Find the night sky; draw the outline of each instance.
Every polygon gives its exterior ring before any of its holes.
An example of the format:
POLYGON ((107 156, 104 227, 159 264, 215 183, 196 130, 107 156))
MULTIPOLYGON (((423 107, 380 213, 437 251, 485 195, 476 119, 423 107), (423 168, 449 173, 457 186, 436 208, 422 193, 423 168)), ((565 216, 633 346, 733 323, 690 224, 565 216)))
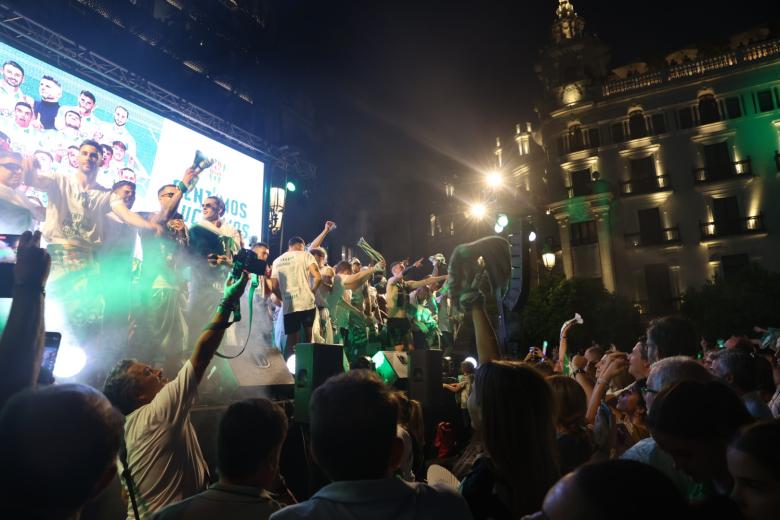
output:
MULTIPOLYGON (((540 51, 549 41, 557 0, 470 1, 458 0, 373 1, 265 0, 269 10, 267 28, 257 33, 258 50, 247 62, 259 62, 259 69, 242 67, 255 83, 254 110, 273 112, 283 100, 304 100, 303 105, 312 107, 315 142, 302 144, 302 154, 318 166, 318 180, 305 186, 290 200, 285 219, 285 237, 295 233, 311 239, 327 217, 340 223, 333 245, 352 244, 362 233, 389 251, 388 257, 431 254, 412 242, 411 226, 426 226, 426 222, 409 222, 412 212, 425 208, 424 195, 441 186, 441 177, 457 175, 462 181, 491 166, 495 137, 500 134, 508 146, 516 122, 537 122, 533 109, 541 89, 533 68, 540 51)), ((654 63, 671 51, 693 44, 702 47, 726 42, 729 36, 762 24, 771 26, 779 36, 780 2, 746 0, 723 7, 713 1, 599 2, 592 0, 572 0, 577 12, 611 49, 614 67, 639 59, 654 63)), ((168 68, 148 67, 144 57, 156 52, 139 40, 130 46, 113 44, 112 33, 120 30, 89 10, 66 0, 49 0, 40 4, 23 1, 11 1, 42 23, 106 57, 162 85, 187 79, 172 78, 168 68), (32 8, 50 3, 61 5, 61 11, 32 8)), ((217 95, 206 108, 221 113, 217 95)), ((193 5, 207 0, 188 0, 193 5)), ((280 146, 297 142, 274 142, 280 146)))
MULTIPOLYGON (((337 195, 352 211, 367 206, 376 216, 388 213, 409 211, 411 185, 389 179, 433 179, 443 172, 467 175, 472 170, 489 166, 495 136, 511 137, 516 121, 536 121, 532 106, 541 90, 533 69, 539 50, 548 42, 557 1, 489 1, 477 2, 428 0, 412 2, 289 1, 277 4, 278 31, 271 63, 293 87, 313 98, 319 119, 333 125, 337 142, 325 149, 312 151, 322 178, 335 185, 337 195), (364 193, 377 185, 368 179, 381 179, 383 194, 364 193)), ((778 26, 778 3, 746 0, 727 8, 703 1, 609 2, 574 0, 575 11, 586 20, 587 29, 595 33, 612 49, 613 67, 639 59, 650 62, 663 59, 664 54, 689 44, 714 45, 727 41, 729 36, 760 24, 778 26)), ((307 212, 302 212, 300 226, 311 217, 307 212)))

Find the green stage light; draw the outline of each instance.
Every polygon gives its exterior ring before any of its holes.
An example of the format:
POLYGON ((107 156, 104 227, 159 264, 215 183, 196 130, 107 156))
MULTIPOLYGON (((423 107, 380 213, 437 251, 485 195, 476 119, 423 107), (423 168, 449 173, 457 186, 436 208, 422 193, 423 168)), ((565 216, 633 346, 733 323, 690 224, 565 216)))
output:
POLYGON ((509 219, 507 215, 502 213, 498 215, 497 220, 497 224, 502 227, 506 227, 509 223, 509 219))
POLYGON ((286 184, 286 190, 290 192, 295 192, 297 188, 295 183, 292 181, 288 181, 286 184))

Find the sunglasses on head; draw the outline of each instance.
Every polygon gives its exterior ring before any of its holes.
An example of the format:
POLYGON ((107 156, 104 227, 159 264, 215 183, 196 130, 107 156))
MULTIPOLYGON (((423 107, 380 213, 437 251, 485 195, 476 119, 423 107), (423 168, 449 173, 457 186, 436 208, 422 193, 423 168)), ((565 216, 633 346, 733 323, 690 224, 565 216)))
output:
POLYGON ((0 167, 1 166, 13 172, 18 172, 22 170, 22 166, 18 164, 14 163, 0 163, 0 167))

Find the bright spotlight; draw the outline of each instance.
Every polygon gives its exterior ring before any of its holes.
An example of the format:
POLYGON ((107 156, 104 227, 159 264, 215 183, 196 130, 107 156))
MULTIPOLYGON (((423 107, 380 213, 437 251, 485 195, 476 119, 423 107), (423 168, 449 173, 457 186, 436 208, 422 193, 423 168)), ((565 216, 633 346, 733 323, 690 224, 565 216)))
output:
POLYGON ((496 223, 494 227, 494 231, 497 233, 499 233, 503 232, 504 228, 504 227, 497 223, 496 223))
POLYGON ((296 358, 295 354, 293 354, 287 359, 286 364, 288 369, 291 374, 295 375, 296 367, 296 358))
POLYGON ((82 348, 75 346, 62 345, 59 349, 53 372, 54 377, 65 379, 73 377, 80 373, 86 365, 87 359, 86 353, 82 348))
POLYGON ((503 182, 503 177, 500 172, 496 171, 490 171, 486 176, 486 183, 488 187, 493 188, 497 188, 501 186, 503 182))
POLYGON ((478 364, 475 358, 470 356, 463 361, 469 363, 475 368, 477 368, 478 364))
POLYGON ((497 222, 499 226, 505 227, 509 224, 509 220, 507 215, 502 213, 498 215, 497 222))
POLYGON ((473 218, 478 219, 482 219, 486 216, 487 212, 486 206, 482 203, 475 203, 470 206, 470 214, 473 218))
POLYGON ((295 192, 297 187, 296 188, 296 184, 292 181, 288 181, 286 184, 286 190, 290 192, 295 192))
POLYGON ((535 232, 536 231, 531 231, 528 236, 528 240, 531 242, 533 242, 536 240, 537 236, 535 232))

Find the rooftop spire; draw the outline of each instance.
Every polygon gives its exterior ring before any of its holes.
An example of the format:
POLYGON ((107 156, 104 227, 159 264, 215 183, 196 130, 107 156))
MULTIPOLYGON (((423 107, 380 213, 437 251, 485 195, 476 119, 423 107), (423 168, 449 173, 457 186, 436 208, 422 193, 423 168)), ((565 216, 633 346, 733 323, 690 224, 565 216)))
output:
POLYGON ((577 38, 583 34, 586 21, 577 15, 572 4, 569 0, 559 0, 559 4, 556 12, 557 18, 552 27, 552 32, 553 40, 557 43, 577 38))

